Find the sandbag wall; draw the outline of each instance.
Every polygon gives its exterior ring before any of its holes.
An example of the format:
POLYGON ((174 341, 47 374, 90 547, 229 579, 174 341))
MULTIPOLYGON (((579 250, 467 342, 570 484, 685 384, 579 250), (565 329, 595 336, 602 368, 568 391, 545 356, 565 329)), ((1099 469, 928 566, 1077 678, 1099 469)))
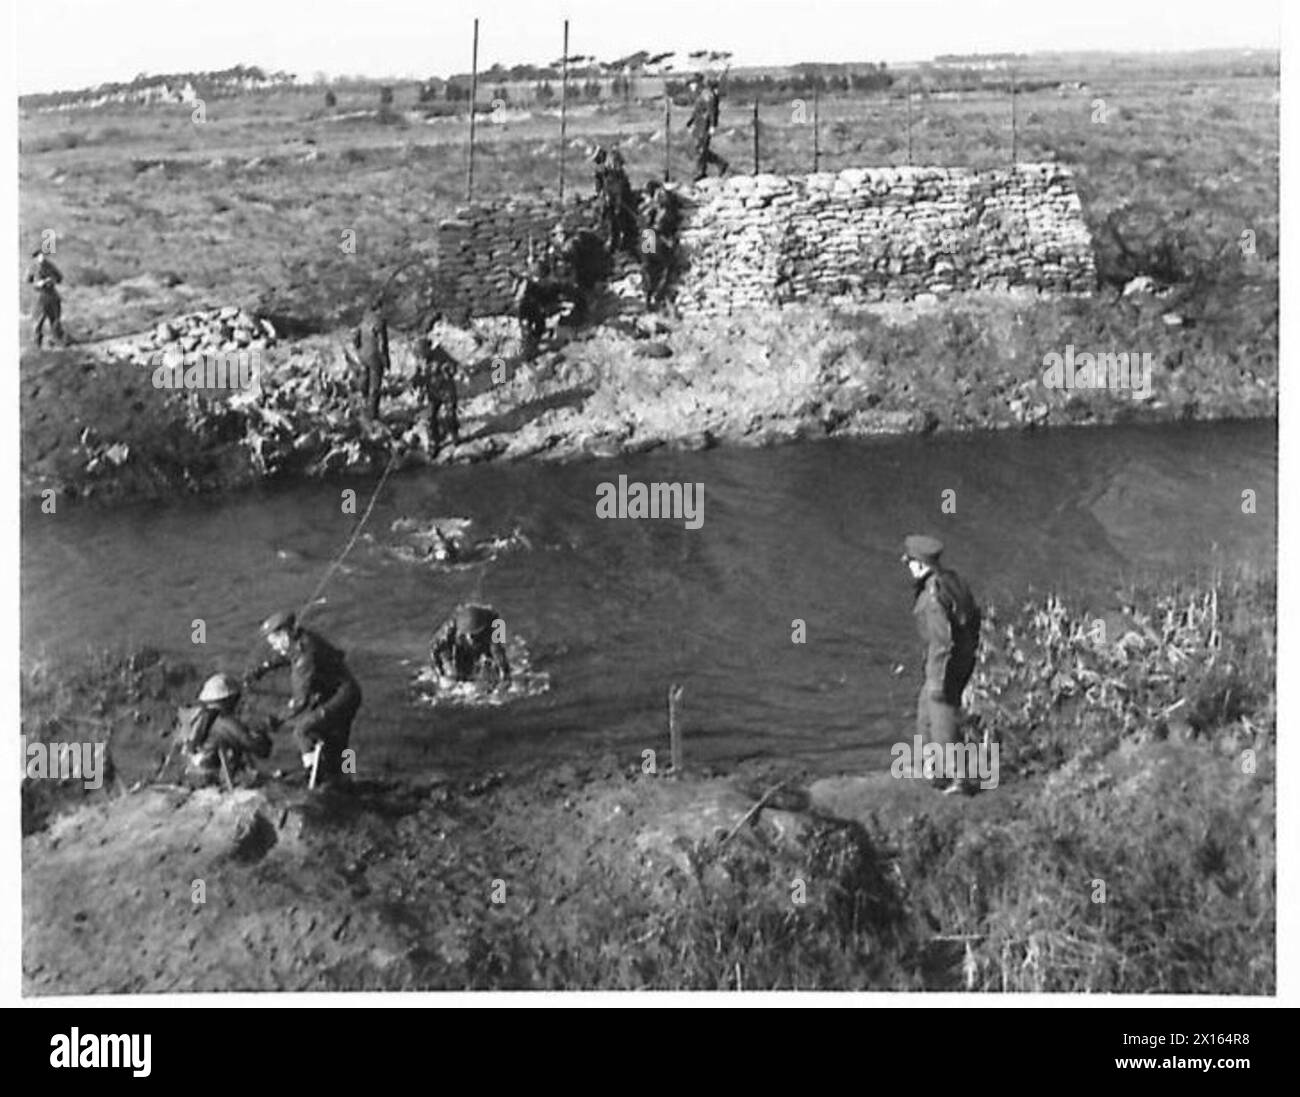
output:
MULTIPOLYGON (((798 176, 730 176, 675 188, 682 201, 681 267, 674 298, 682 313, 717 314, 819 298, 910 299, 922 295, 1024 286, 1050 293, 1087 293, 1096 282, 1091 242, 1068 168, 1051 163, 981 171, 958 168, 908 167, 857 169, 798 176)), ((570 227, 597 227, 595 203, 585 196, 561 205, 548 197, 469 206, 440 225, 440 299, 451 314, 494 315, 509 311, 514 275, 524 268, 530 233, 539 248, 558 219, 570 227)))

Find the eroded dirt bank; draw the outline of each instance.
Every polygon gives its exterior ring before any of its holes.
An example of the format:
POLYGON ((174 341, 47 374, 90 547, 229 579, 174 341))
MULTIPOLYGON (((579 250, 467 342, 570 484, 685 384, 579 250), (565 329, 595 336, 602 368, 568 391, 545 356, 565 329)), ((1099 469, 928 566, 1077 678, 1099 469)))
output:
POLYGON ((659 988, 724 989, 952 989, 1267 994, 1275 992, 1274 583, 1268 575, 1130 591, 1114 636, 1099 640, 1089 614, 1052 596, 991 624, 969 700, 972 733, 1001 746, 997 788, 947 797, 899 770, 817 777, 769 759, 718 773, 645 773, 642 758, 606 756, 452 780, 436 773, 409 773, 403 781, 358 777, 351 789, 308 794, 297 777, 227 794, 153 786, 160 723, 174 703, 193 694, 193 674, 154 654, 24 675, 23 730, 30 743, 74 739, 88 723, 110 738, 118 764, 94 794, 63 781, 24 780, 23 963, 25 993, 259 989, 659 988))
POLYGON ((279 342, 264 353, 259 394, 157 390, 151 369, 109 358, 104 347, 28 353, 22 360, 23 494, 121 498, 232 488, 266 478, 377 472, 386 465, 618 456, 667 446, 760 445, 826 437, 1274 416, 1277 404, 1276 359, 1265 336, 1256 346, 1224 345, 1157 297, 1057 301, 1003 294, 943 302, 838 309, 790 307, 769 313, 684 322, 613 311, 601 324, 576 333, 561 328, 533 362, 521 360, 513 321, 479 321, 471 328, 439 327, 443 342, 462 364, 462 443, 437 449, 430 442, 410 380, 415 365, 411 339, 395 333, 393 365, 378 426, 360 421, 342 332, 279 342), (1071 352, 1149 354, 1149 383, 1118 389, 1044 387, 1044 357, 1071 352))

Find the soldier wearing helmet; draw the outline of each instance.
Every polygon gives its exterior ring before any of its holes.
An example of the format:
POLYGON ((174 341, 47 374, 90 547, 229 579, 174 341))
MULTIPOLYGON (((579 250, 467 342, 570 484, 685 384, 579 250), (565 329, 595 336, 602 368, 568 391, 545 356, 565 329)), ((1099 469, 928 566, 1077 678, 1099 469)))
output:
POLYGON ((271 741, 266 729, 253 730, 234 715, 241 696, 241 686, 229 674, 216 674, 203 683, 196 705, 183 707, 177 714, 177 729, 186 757, 186 766, 183 781, 194 788, 212 785, 246 783, 256 779, 257 770, 253 757, 267 758, 271 750, 271 741))
POLYGON ((475 680, 485 667, 492 670, 497 685, 510 683, 512 674, 502 637, 504 623, 491 606, 466 603, 457 606, 450 616, 436 629, 430 644, 430 660, 438 676, 464 682, 475 680))
POLYGON ((344 771, 344 752, 348 746, 352 725, 362 700, 360 687, 344 661, 344 653, 314 631, 302 627, 292 612, 276 612, 262 623, 260 633, 271 649, 271 655, 250 672, 248 679, 254 682, 267 673, 285 667, 290 669, 291 696, 287 704, 285 725, 293 732, 303 758, 304 768, 316 768, 317 779, 329 783, 341 777, 344 771))

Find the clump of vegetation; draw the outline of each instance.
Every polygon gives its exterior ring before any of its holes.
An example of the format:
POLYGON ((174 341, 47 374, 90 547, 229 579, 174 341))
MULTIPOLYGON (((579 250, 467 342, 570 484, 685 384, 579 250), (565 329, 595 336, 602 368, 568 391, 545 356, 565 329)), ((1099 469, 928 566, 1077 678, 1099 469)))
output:
POLYGON ((25 661, 20 678, 21 732, 27 744, 45 743, 104 744, 106 767, 101 788, 89 790, 82 779, 48 777, 37 779, 26 776, 26 758, 21 788, 22 834, 42 828, 52 813, 82 802, 88 796, 106 796, 118 791, 122 780, 131 781, 147 775, 140 769, 147 764, 149 747, 158 740, 148 730, 167 725, 177 696, 195 690, 198 676, 194 667, 174 662, 153 649, 145 648, 127 653, 99 650, 77 663, 39 658, 25 661))
POLYGON ((940 811, 875 818, 870 826, 815 821, 793 845, 753 830, 735 844, 699 841, 686 848, 689 870, 656 877, 653 886, 629 887, 613 873, 594 873, 562 936, 529 912, 497 912, 465 929, 453 964, 431 963, 409 986, 700 989, 958 989, 986 991, 1267 994, 1275 988, 1274 710, 1272 669, 1273 580, 1243 575, 1199 583, 1179 582, 1124 592, 1125 631, 1107 645, 1095 640, 1087 612, 1054 596, 1026 606, 1009 621, 990 620, 990 651, 975 687, 978 718, 1006 751, 1000 788, 967 805, 960 826, 940 811), (1161 736, 1178 711, 1194 734, 1161 736), (805 903, 792 902, 795 882, 806 885, 805 903))

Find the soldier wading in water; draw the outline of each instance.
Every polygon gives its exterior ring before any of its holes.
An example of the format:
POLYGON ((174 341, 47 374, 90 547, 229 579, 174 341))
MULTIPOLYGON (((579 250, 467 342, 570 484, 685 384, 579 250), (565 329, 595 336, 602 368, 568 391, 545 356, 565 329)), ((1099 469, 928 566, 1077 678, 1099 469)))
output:
POLYGON ((473 681, 485 664, 494 670, 497 684, 510 683, 512 674, 504 646, 494 635, 499 617, 493 607, 475 604, 462 604, 436 629, 430 645, 430 658, 434 669, 439 676, 461 682, 473 681))
MULTIPOLYGON (((959 743, 962 694, 975 668, 981 622, 980 612, 968 586, 955 572, 941 567, 939 561, 944 545, 934 537, 912 534, 905 541, 902 559, 910 571, 915 585, 914 615, 920 637, 925 647, 925 673, 917 704, 916 731, 924 745, 935 742, 941 749, 950 743, 959 743)), ((963 785, 957 774, 931 774, 932 783, 946 794, 962 791, 963 785)))

